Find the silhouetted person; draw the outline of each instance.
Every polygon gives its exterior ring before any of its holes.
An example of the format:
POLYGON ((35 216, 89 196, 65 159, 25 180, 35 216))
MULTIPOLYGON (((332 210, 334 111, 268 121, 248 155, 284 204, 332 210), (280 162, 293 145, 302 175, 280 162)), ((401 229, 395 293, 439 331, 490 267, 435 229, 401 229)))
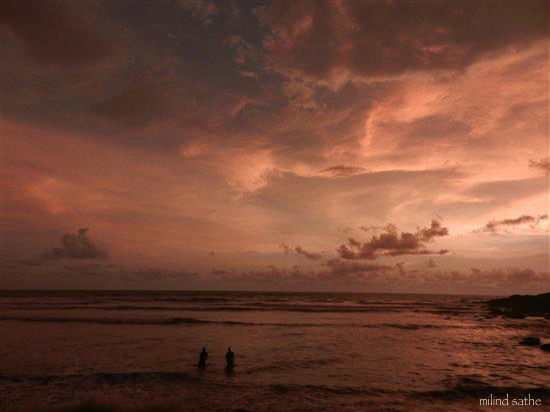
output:
POLYGON ((199 361, 197 366, 200 368, 204 368, 206 366, 206 362, 208 357, 208 354, 205 348, 203 347, 199 357, 199 361))
POLYGON ((226 370, 232 370, 234 367, 234 353, 232 352, 230 346, 226 354, 226 370))

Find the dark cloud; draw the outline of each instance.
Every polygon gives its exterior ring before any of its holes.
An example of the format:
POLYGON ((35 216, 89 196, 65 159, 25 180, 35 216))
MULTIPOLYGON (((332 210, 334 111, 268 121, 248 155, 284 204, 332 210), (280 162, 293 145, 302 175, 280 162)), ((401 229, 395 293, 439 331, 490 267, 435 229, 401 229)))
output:
POLYGON ((548 281, 550 274, 546 272, 542 272, 527 268, 516 268, 513 267, 509 268, 499 268, 487 270, 483 270, 476 268, 471 268, 472 273, 475 277, 475 280, 481 282, 485 282, 499 285, 529 283, 543 283, 548 281))
POLYGON ((525 215, 520 216, 516 218, 512 218, 500 220, 492 220, 488 222, 485 226, 475 231, 477 232, 489 232, 496 233, 503 226, 514 226, 526 224, 532 224, 532 226, 538 225, 540 221, 548 218, 548 215, 544 214, 544 215, 535 216, 525 215))
POLYGON ((213 23, 213 17, 217 14, 219 10, 215 3, 216 2, 205 0, 180 0, 179 3, 186 10, 196 19, 206 26, 213 23))
POLYGON ((550 159, 549 157, 538 160, 530 160, 529 162, 529 166, 533 168, 536 168, 541 169, 545 171, 550 172, 550 159))
POLYGON ((318 171, 321 173, 326 173, 331 175, 340 177, 345 176, 349 176, 357 174, 366 172, 366 169, 360 167, 346 166, 342 165, 339 165, 331 167, 318 171))
POLYGON ((21 265, 30 266, 42 266, 43 262, 43 260, 42 259, 34 258, 27 258, 19 260, 19 262, 21 265))
POLYGON ((489 269, 472 268, 470 272, 439 269, 432 260, 418 264, 401 262, 391 265, 337 259, 325 261, 318 270, 305 270, 297 265, 287 268, 269 265, 262 269, 244 270, 215 270, 210 273, 215 282, 223 280, 235 285, 259 288, 273 287, 280 288, 288 288, 297 287, 301 290, 311 290, 312 285, 327 287, 346 285, 348 289, 352 285, 362 286, 371 285, 384 289, 405 286, 404 290, 427 291, 431 290, 446 291, 452 290, 464 293, 474 290, 478 292, 488 290, 493 293, 500 290, 513 291, 517 289, 526 290, 534 290, 547 282, 549 274, 544 271, 537 271, 529 268, 507 267, 500 267, 489 269), (477 287, 472 289, 472 284, 477 287))
POLYGON ((114 276, 116 267, 112 265, 106 265, 95 263, 85 263, 87 264, 65 265, 64 270, 68 272, 72 275, 75 274, 89 276, 99 276, 97 277, 106 276, 114 276))
POLYGON ((508 1, 496 2, 492 1, 474 2, 461 1, 451 3, 433 2, 275 2, 264 10, 263 19, 272 33, 264 40, 265 49, 269 52, 275 69, 284 72, 297 72, 310 77, 321 79, 337 76, 343 71, 360 77, 398 75, 410 70, 461 69, 476 61, 480 56, 513 44, 523 44, 547 35, 549 10, 547 2, 536 1, 512 2, 508 1))
POLYGON ((64 2, 34 1, 4 1, 2 5, 2 11, 0 15, 0 21, 22 41, 27 52, 35 61, 46 65, 67 66, 81 66, 96 63, 108 57, 112 51, 111 44, 101 37, 90 21, 83 17, 83 13, 78 13, 75 5, 64 2))
POLYGON ((385 233, 372 236, 371 240, 367 242, 361 242, 352 238, 348 238, 348 243, 340 246, 337 250, 342 259, 364 259, 373 260, 381 256, 417 255, 432 254, 447 254, 448 250, 431 251, 426 248, 426 243, 434 239, 432 238, 448 235, 448 228, 442 227, 439 221, 433 220, 429 227, 419 228, 416 233, 401 232, 400 235, 394 225, 388 226, 385 233))
POLYGON ((291 253, 292 249, 290 246, 284 243, 281 243, 280 246, 283 250, 284 254, 288 254, 291 253))
POLYGON ((262 269, 257 269, 241 271, 233 269, 216 269, 211 271, 209 275, 215 275, 217 279, 226 281, 232 284, 242 284, 261 285, 270 284, 271 286, 283 284, 290 281, 302 281, 310 277, 307 274, 301 271, 297 265, 289 269, 277 267, 273 265, 269 265, 262 269))
POLYGON ((65 234, 61 240, 62 247, 56 247, 42 255, 44 259, 103 259, 108 258, 107 252, 98 248, 90 239, 87 234, 88 228, 80 228, 75 235, 71 233, 65 234))
POLYGON ((265 290, 267 288, 294 290, 309 290, 318 286, 321 290, 330 290, 345 285, 344 290, 354 290, 350 287, 373 287, 385 290, 432 291, 462 293, 471 293, 472 290, 495 293, 504 290, 510 293, 520 291, 531 292, 546 284, 550 273, 524 268, 506 268, 482 269, 472 268, 470 273, 457 270, 442 270, 426 265, 406 265, 402 262, 395 265, 381 265, 372 263, 333 259, 322 264, 327 270, 304 270, 298 266, 285 268, 269 265, 264 268, 245 271, 233 270, 218 270, 210 272, 211 280, 215 284, 222 280, 237 287, 265 290))
POLYGON ((118 274, 130 279, 134 279, 138 278, 143 280, 152 281, 156 281, 165 280, 171 278, 181 279, 180 280, 199 277, 198 273, 185 270, 186 269, 174 270, 170 270, 157 267, 140 267, 138 268, 121 268, 118 270, 118 274))
POLYGON ((319 260, 323 259, 323 256, 321 254, 317 253, 309 252, 305 250, 300 246, 298 246, 294 248, 295 252, 304 256, 309 259, 314 260, 319 260))
POLYGON ((300 246, 295 246, 297 247, 293 248, 288 245, 284 243, 281 243, 280 246, 282 248, 285 255, 295 252, 298 254, 302 255, 309 259, 314 260, 320 260, 324 258, 321 254, 317 253, 310 252, 304 249, 300 246))
POLYGON ((155 85, 140 81, 132 81, 125 89, 92 107, 92 112, 120 125, 127 127, 140 127, 148 124, 163 114, 166 109, 166 104, 165 100, 156 89, 155 85))
POLYGON ((323 264, 330 268, 329 276, 341 278, 351 274, 363 274, 367 273, 374 274, 381 274, 382 272, 386 272, 395 268, 394 266, 385 265, 344 260, 340 259, 332 259, 323 264))
POLYGON ((433 220, 430 226, 425 228, 419 228, 417 234, 418 237, 421 242, 429 242, 435 237, 447 236, 449 233, 447 228, 443 227, 439 221, 433 220))
POLYGON ((296 265, 290 268, 278 267, 274 265, 269 265, 262 269, 257 269, 245 271, 235 270, 211 270, 210 275, 216 276, 217 279, 222 279, 237 285, 244 284, 258 285, 283 286, 295 286, 299 285, 302 288, 309 289, 318 282, 329 285, 333 283, 345 282, 346 283, 361 282, 366 280, 380 277, 385 273, 395 270, 394 266, 376 264, 370 263, 345 261, 340 259, 331 259, 321 265, 327 269, 321 270, 305 270, 296 265))
POLYGON ((252 45, 245 40, 242 36, 238 35, 232 35, 224 41, 234 52, 234 61, 239 64, 253 63, 259 60, 260 56, 260 52, 252 45))
POLYGON ((136 267, 121 266, 112 264, 107 264, 95 262, 86 262, 88 263, 66 264, 62 267, 67 275, 72 275, 76 274, 84 276, 101 278, 102 277, 114 279, 123 279, 134 282, 147 281, 164 281, 170 279, 188 280, 200 276, 195 272, 191 272, 184 269, 176 270, 157 267, 142 266, 136 267))
POLYGON ((358 228, 366 232, 373 232, 386 231, 395 230, 395 226, 396 225, 388 224, 384 226, 377 226, 373 225, 367 226, 361 226, 358 228))

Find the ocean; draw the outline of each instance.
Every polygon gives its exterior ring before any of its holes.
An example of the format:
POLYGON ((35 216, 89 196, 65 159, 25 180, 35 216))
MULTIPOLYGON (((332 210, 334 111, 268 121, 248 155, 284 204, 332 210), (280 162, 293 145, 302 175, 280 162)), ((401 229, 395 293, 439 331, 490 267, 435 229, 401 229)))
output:
POLYGON ((525 336, 536 336, 546 343, 550 343, 550 320, 540 318, 510 319, 490 316, 484 302, 490 297, 443 295, 332 293, 91 291, 2 291, 0 296, 0 403, 2 410, 167 410, 293 411, 314 410, 361 411, 464 411, 487 410, 487 406, 480 405, 482 399, 540 399, 541 406, 516 407, 512 410, 550 410, 550 354, 535 348, 517 344, 525 336), (225 354, 229 346, 235 354, 235 369, 231 372, 225 371, 225 354), (197 368, 199 353, 204 346, 209 354, 206 369, 197 368))

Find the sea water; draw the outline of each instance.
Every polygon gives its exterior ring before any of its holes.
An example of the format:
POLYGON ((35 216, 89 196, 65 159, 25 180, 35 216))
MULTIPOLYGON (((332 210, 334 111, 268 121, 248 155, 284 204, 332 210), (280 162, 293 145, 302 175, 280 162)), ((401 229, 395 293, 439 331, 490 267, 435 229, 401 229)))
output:
POLYGON ((550 410, 550 355, 536 348, 517 345, 524 336, 536 336, 550 343, 550 321, 542 318, 510 319, 490 316, 484 303, 489 297, 470 296, 340 293, 190 292, 34 291, 2 291, 0 299, 0 394, 3 409, 48 409, 87 402, 104 403, 123 409, 167 408, 171 410, 374 410, 400 411, 422 410, 486 410, 479 402, 490 397, 516 399, 528 397, 541 400, 541 406, 532 406, 530 410, 550 410), (225 371, 225 353, 229 346, 235 354, 235 368, 231 374, 225 371), (204 346, 210 355, 204 370, 196 368, 200 351, 204 346))

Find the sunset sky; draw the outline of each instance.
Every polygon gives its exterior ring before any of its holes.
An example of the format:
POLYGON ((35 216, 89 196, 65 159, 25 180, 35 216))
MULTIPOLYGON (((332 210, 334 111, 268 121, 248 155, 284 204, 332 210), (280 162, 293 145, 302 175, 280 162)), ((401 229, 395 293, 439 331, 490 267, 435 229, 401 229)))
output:
POLYGON ((2 32, 2 167, 2 288, 306 290, 323 291, 472 293, 481 294, 533 293, 549 291, 549 2, 251 2, 180 1, 170 2, 2 2, 0 16, 2 32))

